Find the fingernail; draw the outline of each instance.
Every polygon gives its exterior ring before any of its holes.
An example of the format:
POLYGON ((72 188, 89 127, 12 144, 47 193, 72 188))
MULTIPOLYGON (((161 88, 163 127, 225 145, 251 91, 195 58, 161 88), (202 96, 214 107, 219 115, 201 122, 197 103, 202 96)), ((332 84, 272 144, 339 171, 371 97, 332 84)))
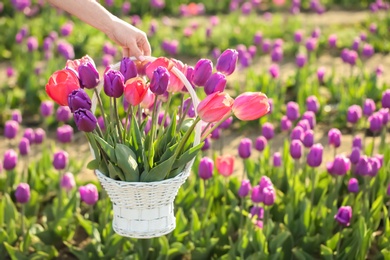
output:
POLYGON ((140 56, 137 58, 141 61, 144 61, 145 59, 145 57, 144 56, 140 56))

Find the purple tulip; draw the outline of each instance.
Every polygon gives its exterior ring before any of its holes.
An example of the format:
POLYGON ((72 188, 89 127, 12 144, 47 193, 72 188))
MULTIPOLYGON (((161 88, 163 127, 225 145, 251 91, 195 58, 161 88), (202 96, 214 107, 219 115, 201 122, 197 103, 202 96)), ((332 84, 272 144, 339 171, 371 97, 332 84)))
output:
POLYGON ((303 32, 299 30, 295 32, 294 33, 294 41, 297 43, 301 43, 303 39, 303 32))
POLYGON ((263 190, 264 197, 263 201, 264 205, 270 206, 274 204, 275 203, 276 195, 275 189, 272 187, 265 187, 263 190))
POLYGON ((252 202, 257 203, 263 202, 264 199, 263 188, 262 188, 258 185, 257 185, 252 188, 251 197, 252 202))
POLYGON ((207 96, 215 92, 223 92, 226 86, 226 82, 227 82, 225 75, 219 72, 215 72, 217 73, 213 73, 207 81, 204 86, 204 90, 207 96))
POLYGON ((131 3, 126 1, 126 3, 125 1, 122 5, 121 11, 122 9, 122 14, 124 15, 128 15, 128 14, 130 11, 131 7, 131 3))
POLYGON ((69 156, 67 152, 65 151, 59 151, 54 154, 54 155, 52 163, 55 169, 58 170, 62 170, 66 168, 68 164, 69 160, 69 156))
POLYGON ((301 158, 303 149, 302 144, 303 143, 299 140, 295 140, 297 139, 293 140, 292 141, 290 144, 290 154, 293 159, 298 160, 301 158))
MULTIPOLYGON (((161 111, 158 115, 158 119, 157 122, 159 126, 161 126, 165 113, 165 111, 161 111)), ((165 119, 164 124, 164 128, 165 128, 170 124, 171 120, 170 116, 168 115, 170 114, 168 114, 165 119)))
POLYGON ((360 38, 355 38, 352 44, 351 49, 355 51, 358 51, 360 46, 360 38))
POLYGON ((110 68, 104 75, 104 92, 105 92, 107 96, 117 98, 121 97, 124 91, 124 78, 121 72, 116 70, 111 70, 110 68))
POLYGON ((351 163, 349 159, 343 155, 337 155, 334 160, 335 161, 327 163, 326 167, 328 172, 333 175, 337 175, 341 176, 346 174, 350 169, 351 165, 351 163))
POLYGON ((150 89, 153 93, 157 95, 161 95, 165 93, 167 90, 168 86, 170 82, 170 75, 168 71, 165 67, 159 66, 153 71, 153 75, 150 84, 150 89))
POLYGON ((309 123, 310 129, 314 129, 314 128, 316 124, 316 117, 314 112, 312 111, 306 111, 302 116, 302 120, 306 120, 309 123))
POLYGON ((349 206, 343 206, 341 207, 340 207, 337 213, 334 217, 335 219, 340 225, 344 226, 348 226, 350 225, 350 221, 352 217, 352 208, 349 206))
POLYGON ((16 137, 19 130, 19 123, 17 121, 11 120, 9 120, 5 122, 4 129, 4 134, 5 138, 10 139, 14 139, 16 137))
MULTIPOLYGON (((212 61, 208 59, 200 59, 195 65, 192 79, 193 83, 198 86, 204 86, 207 81, 210 77, 212 75, 213 65, 212 61)), ((222 53, 221 57, 223 55, 222 53)), ((218 65, 218 60, 217 63, 218 65)), ((219 71, 221 70, 220 68, 219 71)))
POLYGON ((34 143, 36 144, 40 144, 42 143, 46 136, 46 132, 41 128, 37 128, 36 130, 35 128, 34 135, 34 143))
POLYGON ((214 161, 208 157, 203 157, 200 161, 198 169, 198 174, 201 179, 206 180, 212 178, 213 174, 214 165, 214 161))
POLYGON ((73 90, 68 96, 68 104, 71 112, 74 113, 77 109, 82 108, 89 110, 91 109, 92 103, 90 98, 86 92, 83 89, 79 88, 80 89, 73 90))
POLYGON ((356 147, 354 147, 353 146, 352 151, 349 157, 349 158, 352 164, 358 164, 359 161, 361 156, 361 152, 360 148, 356 147))
POLYGON ((374 177, 378 174, 378 170, 379 171, 381 167, 381 163, 379 159, 375 157, 370 157, 372 158, 368 158, 369 162, 371 166, 371 171, 369 172, 369 176, 374 177))
POLYGON ((278 47, 282 48, 283 47, 283 43, 284 43, 283 39, 279 38, 275 39, 275 40, 273 44, 273 48, 275 49, 276 48, 280 48, 278 47))
POLYGON ((238 152, 240 157, 244 159, 246 159, 250 157, 251 153, 252 145, 252 141, 248 138, 242 138, 238 147, 238 152))
MULTIPOLYGON (((190 98, 189 98, 185 100, 183 104, 183 114, 186 110, 187 112, 187 116, 191 118, 195 117, 195 109, 193 105, 192 99, 190 98)), ((220 126, 221 127, 222 123, 220 126)))
POLYGON ((305 46, 308 52, 310 52, 314 51, 317 47, 317 39, 315 38, 309 38, 306 42, 305 46))
POLYGON ((347 62, 352 66, 356 65, 356 63, 358 56, 357 52, 353 50, 350 50, 348 54, 348 58, 347 62))
POLYGON ((323 146, 320 144, 314 144, 310 149, 308 154, 307 157, 307 164, 311 167, 318 167, 320 166, 322 162, 323 150, 323 146))
POLYGON ((255 149, 259 151, 260 152, 262 152, 265 148, 267 145, 267 139, 263 136, 259 136, 256 140, 255 145, 255 149))
POLYGON ((54 111, 54 103, 51 101, 43 101, 42 103, 41 101, 40 110, 43 117, 48 117, 52 115, 54 111))
POLYGON ((124 81, 125 83, 128 79, 136 77, 138 73, 137 70, 136 66, 133 60, 130 59, 132 58, 127 57, 123 57, 120 64, 120 71, 124 77, 124 81))
POLYGON ((268 176, 262 176, 259 182, 259 185, 261 189, 264 189, 266 187, 273 187, 273 184, 271 180, 268 176))
POLYGON ((348 122, 353 124, 357 123, 360 118, 361 118, 362 114, 362 110, 360 106, 356 105, 353 105, 349 107, 347 113, 347 120, 348 122))
POLYGON ((273 155, 273 166, 276 167, 280 167, 282 162, 281 161, 281 154, 279 152, 275 152, 273 155))
POLYGON ((214 129, 211 133, 211 139, 218 140, 220 138, 221 134, 221 129, 218 127, 214 129))
POLYGON ((152 8, 159 9, 163 9, 165 6, 165 0, 150 0, 150 4, 152 8))
POLYGON ((93 184, 87 184, 87 185, 79 187, 79 191, 81 200, 85 202, 85 203, 89 205, 93 205, 97 202, 98 198, 98 192, 97 187, 93 184))
POLYGON ((283 59, 283 49, 281 47, 277 47, 273 49, 272 48, 271 54, 271 58, 272 62, 281 62, 283 59))
POLYGON ((271 46, 272 44, 270 40, 268 39, 264 39, 262 42, 262 51, 263 53, 267 53, 271 50, 271 46))
POLYGON ((291 132, 290 136, 291 140, 301 140, 299 141, 303 140, 303 136, 305 131, 301 126, 296 126, 296 128, 295 126, 291 132))
POLYGON ((298 103, 291 101, 287 103, 286 110, 286 116, 287 116, 289 120, 294 121, 298 119, 300 115, 299 108, 299 107, 298 103))
POLYGON ((318 67, 317 73, 317 77, 318 81, 322 84, 324 81, 325 72, 326 72, 324 67, 320 67, 319 69, 318 67))
POLYGON ((303 119, 299 120, 296 126, 299 126, 305 131, 309 129, 311 129, 311 127, 309 121, 306 119, 301 118, 303 119))
POLYGON ((68 22, 64 24, 60 29, 61 35, 64 36, 68 36, 72 33, 73 29, 73 24, 72 22, 68 22))
POLYGON ((388 108, 382 108, 376 113, 379 113, 380 114, 382 118, 382 122, 383 126, 386 126, 387 124, 390 120, 390 115, 389 111, 390 112, 388 108))
POLYGON ((388 89, 382 93, 382 97, 381 101, 383 109, 384 108, 390 108, 390 89, 388 89))
POLYGON ((382 127, 382 115, 379 113, 377 112, 368 117, 370 131, 374 133, 381 131, 382 127))
POLYGON ((13 109, 11 116, 11 120, 15 121, 20 124, 21 122, 22 124, 22 115, 20 111, 20 110, 15 109, 14 111, 13 109))
POLYGON ((210 137, 208 137, 204 140, 204 144, 201 149, 203 151, 205 151, 209 149, 211 145, 210 137))
POLYGON ((306 55, 301 53, 300 53, 296 55, 296 59, 295 61, 297 66, 300 68, 304 67, 307 61, 306 55))
POLYGON ((314 134, 313 130, 309 129, 310 130, 306 130, 304 133, 302 142, 305 147, 308 148, 312 147, 314 143, 314 134))
POLYGON ((15 72, 14 68, 9 66, 6 68, 6 74, 8 78, 12 78, 10 77, 14 76, 15 72))
POLYGON ((58 43, 57 48, 58 53, 66 59, 68 60, 70 59, 74 59, 75 55, 73 45, 69 43, 62 40, 58 43))
POLYGON ((92 89, 96 87, 99 83, 100 81, 99 77, 99 73, 96 68, 94 64, 91 62, 85 62, 81 64, 80 64, 78 68, 78 73, 80 81, 80 84, 82 88, 92 89))
POLYGON ((312 32, 311 37, 315 38, 319 38, 319 37, 321 33, 321 29, 317 27, 318 28, 315 28, 312 32))
POLYGON ((28 36, 27 43, 27 47, 29 52, 32 52, 38 49, 38 41, 36 37, 32 36, 30 36, 29 38, 28 36))
POLYGON ((235 70, 238 58, 238 51, 237 51, 233 49, 228 49, 224 51, 219 57, 216 64, 216 70, 226 75, 231 75, 235 70))
POLYGON ((274 136, 274 127, 271 123, 267 122, 263 124, 262 129, 262 134, 267 140, 271 140, 274 136))
POLYGON ((357 179, 355 178, 351 178, 348 183, 348 191, 352 193, 358 193, 359 191, 359 183, 357 179))
POLYGON ((74 120, 78 129, 79 130, 85 132, 91 132, 96 128, 97 124, 97 120, 93 113, 92 112, 88 110, 83 108, 78 108, 74 113, 74 120))
POLYGON ((33 129, 31 128, 27 128, 24 130, 23 137, 24 137, 28 139, 31 144, 34 142, 35 136, 34 136, 35 134, 33 129))
POLYGON ((68 191, 72 190, 76 185, 76 184, 73 173, 67 172, 62 177, 60 181, 60 186, 64 189, 68 191))
POLYGON ((16 166, 18 161, 18 154, 12 149, 10 149, 5 151, 3 161, 3 168, 8 171, 15 169, 16 166))
POLYGON ((362 149, 362 141, 361 137, 357 136, 356 135, 353 139, 352 143, 352 147, 356 147, 360 149, 362 149))
POLYGON ((30 143, 29 139, 28 139, 25 137, 23 137, 19 143, 18 149, 19 148, 20 155, 24 156, 29 154, 30 150, 30 143))
POLYGON ((341 139, 342 135, 339 129, 335 128, 333 128, 329 130, 328 135, 328 144, 331 146, 335 146, 333 147, 338 148, 341 144, 341 139))
POLYGON ((66 125, 66 124, 57 128, 57 133, 56 131, 57 139, 60 143, 68 143, 72 142, 73 137, 73 133, 74 133, 73 129, 70 125, 66 125))
POLYGON ((256 206, 256 205, 251 208, 250 213, 252 218, 256 216, 257 219, 263 219, 264 215, 264 208, 260 206, 256 206))
POLYGON ((286 115, 284 115, 281 119, 281 130, 284 131, 288 131, 290 130, 292 126, 292 122, 288 119, 286 115))
POLYGON ((365 99, 363 106, 363 114, 368 117, 369 116, 370 116, 375 112, 376 108, 376 106, 374 100, 370 99, 365 99))
POLYGON ((333 35, 329 35, 328 39, 328 43, 331 48, 336 48, 337 46, 337 35, 331 34, 333 35))
POLYGON ((249 180, 245 179, 243 181, 242 179, 241 185, 238 191, 238 195, 242 198, 246 197, 249 193, 251 190, 251 184, 249 180))
POLYGON ((364 45, 362 51, 362 56, 366 58, 368 58, 372 57, 374 53, 374 49, 373 46, 367 43, 365 44, 364 45))
POLYGON ((220 124, 219 128, 223 129, 227 129, 232 125, 233 121, 233 117, 232 116, 228 118, 220 124))
POLYGON ((278 78, 279 76, 279 66, 276 64, 271 64, 270 69, 269 67, 269 72, 272 78, 278 78))
POLYGON ((30 199, 31 195, 30 192, 30 188, 29 184, 25 183, 20 183, 17 187, 15 191, 15 197, 17 202, 23 204, 28 203, 30 199))
MULTIPOLYGON (((56 117, 57 121, 61 122, 65 122, 69 121, 72 116, 72 113, 69 107, 70 106, 59 106, 56 112, 56 117)), ((68 98, 69 100, 69 97, 68 98)))
POLYGON ((253 38, 253 44, 258 45, 260 45, 262 43, 263 37, 262 32, 256 32, 253 38))
POLYGON ((361 155, 356 165, 355 170, 355 174, 364 176, 368 176, 372 170, 372 166, 370 162, 368 157, 365 155, 361 155))

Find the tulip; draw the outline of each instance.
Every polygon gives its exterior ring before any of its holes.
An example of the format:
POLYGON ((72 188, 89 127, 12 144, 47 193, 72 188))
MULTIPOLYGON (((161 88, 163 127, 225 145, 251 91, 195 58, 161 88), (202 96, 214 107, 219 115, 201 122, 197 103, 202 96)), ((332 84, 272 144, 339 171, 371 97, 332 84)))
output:
POLYGON ((256 216, 258 220, 259 219, 263 219, 264 215, 264 208, 259 206, 253 206, 250 211, 251 216, 252 218, 256 216))
POLYGON ((263 124, 262 129, 262 134, 267 140, 271 140, 274 136, 275 135, 274 130, 274 128, 272 124, 268 122, 267 122, 263 124))
POLYGON ((68 106, 68 95, 74 90, 80 88, 79 80, 75 74, 70 70, 65 69, 54 72, 49 79, 48 83, 46 85, 46 91, 50 98, 60 105, 64 106, 68 106))
POLYGON ((73 23, 71 22, 67 22, 67 23, 63 25, 60 29, 61 35, 64 36, 68 36, 72 33, 73 29, 73 23))
POLYGON ((358 56, 357 52, 353 50, 350 50, 348 54, 348 58, 347 62, 352 66, 354 66, 356 63, 356 59, 357 61, 358 56))
POLYGON ((37 144, 41 144, 43 141, 46 135, 46 132, 41 128, 37 128, 36 130, 35 128, 34 135, 34 143, 37 144))
POLYGON ((279 152, 275 152, 273 155, 273 166, 276 167, 280 167, 281 165, 281 154, 279 152))
POLYGON ((382 115, 379 113, 375 113, 368 117, 370 131, 374 133, 381 131, 382 127, 382 115))
POLYGON ((5 122, 4 129, 4 136, 8 139, 14 139, 16 137, 19 130, 19 123, 17 121, 11 120, 9 120, 5 122))
POLYGON ((213 174, 214 165, 214 161, 208 157, 203 157, 200 161, 198 169, 198 174, 201 179, 206 180, 212 178, 213 174))
POLYGON ((263 201, 264 205, 270 206, 274 204, 275 203, 276 195, 275 189, 272 187, 265 187, 263 190, 263 194, 264 198, 263 201))
POLYGON ((314 51, 317 47, 317 39, 315 38, 309 38, 306 42, 305 46, 306 46, 307 51, 310 52, 314 51))
POLYGON ((266 187, 270 187, 271 186, 272 188, 273 184, 271 180, 268 176, 262 176, 259 182, 259 186, 263 189, 266 187))
POLYGON ((12 149, 10 149, 5 151, 3 161, 3 168, 8 171, 12 170, 16 167, 18 160, 18 156, 16 152, 12 149))
POLYGON ((233 117, 229 117, 221 123, 219 127, 222 129, 227 129, 232 125, 233 121, 233 117))
POLYGON ((296 55, 296 59, 295 61, 297 66, 300 68, 304 67, 307 61, 306 55, 300 53, 296 55))
POLYGON ((325 68, 324 67, 320 67, 319 69, 318 67, 317 73, 317 77, 319 82, 322 83, 324 82, 325 70, 325 68))
POLYGON ((17 187, 15 191, 15 197, 17 202, 23 204, 28 203, 30 199, 31 195, 30 192, 30 188, 29 184, 25 183, 20 183, 17 187))
POLYGON ((328 39, 328 43, 331 48, 335 48, 337 44, 337 36, 333 34, 331 35, 329 35, 328 39))
POLYGON ((59 151, 54 154, 52 163, 55 169, 58 170, 62 170, 66 168, 68 164, 69 160, 69 156, 67 152, 65 151, 59 151))
POLYGON ((271 47, 271 41, 268 39, 264 39, 262 43, 262 49, 263 53, 268 53, 270 51, 271 47))
POLYGON ((331 147, 332 145, 336 148, 338 148, 341 144, 341 139, 342 135, 339 129, 335 128, 333 128, 329 130, 328 135, 328 143, 331 147))
POLYGON ((72 141, 73 137, 73 133, 74 133, 73 129, 70 125, 66 125, 65 123, 65 125, 58 127, 57 130, 56 135, 57 133, 57 140, 61 143, 69 143, 72 141))
POLYGON ((277 47, 273 49, 272 48, 271 54, 271 58, 272 62, 277 62, 275 63, 282 61, 283 59, 283 49, 281 47, 277 47))
POLYGON ((354 193, 358 193, 359 191, 359 183, 357 179, 355 178, 351 178, 348 183, 348 191, 354 193))
POLYGON ((32 52, 38 49, 38 41, 36 37, 32 36, 31 36, 27 38, 27 47, 29 52, 32 52))
POLYGON ((320 144, 314 144, 310 149, 308 154, 307 157, 307 164, 311 167, 317 167, 321 165, 322 161, 323 150, 323 146, 320 144))
POLYGON ((150 83, 150 89, 153 93, 157 95, 161 95, 165 93, 167 90, 170 83, 170 74, 166 68, 162 66, 158 66, 153 72, 153 76, 150 83))
POLYGON ((62 177, 60 181, 60 186, 64 189, 68 191, 72 190, 76 185, 73 173, 67 172, 62 177))
POLYGON ((314 112, 310 111, 305 111, 302 117, 302 120, 306 120, 309 124, 310 129, 314 129, 314 128, 316 124, 316 117, 314 112))
POLYGON ((234 100, 226 93, 222 92, 215 92, 207 97, 198 104, 197 111, 199 116, 203 121, 208 122, 217 122, 221 120, 231 113, 232 108, 234 100))
POLYGON ((363 106, 363 114, 368 117, 369 116, 373 114, 376 109, 376 106, 374 100, 370 99, 365 99, 363 106))
POLYGON ((20 110, 15 109, 14 111, 13 109, 11 116, 11 120, 15 121, 20 124, 22 123, 22 115, 20 111, 20 110))
POLYGON ((221 155, 216 158, 216 166, 217 170, 222 176, 227 177, 231 175, 232 175, 234 168, 234 157, 231 155, 221 155))
POLYGON ((252 188, 251 197, 251 199, 253 203, 260 203, 264 201, 264 199, 263 188, 262 188, 258 185, 257 185, 252 188))
POLYGON ((333 175, 337 175, 341 176, 346 174, 350 169, 351 164, 350 160, 346 157, 342 155, 337 155, 334 160, 335 161, 327 163, 326 167, 328 172, 333 175))
POLYGON ((390 108, 390 89, 388 89, 382 93, 382 97, 381 101, 383 109, 384 108, 390 108))
POLYGON ((91 111, 88 110, 83 108, 78 108, 74 113, 74 120, 78 129, 78 130, 86 132, 91 132, 95 129, 97 124, 97 120, 96 118, 91 111))
POLYGON ((238 195, 242 198, 246 197, 249 193, 251 189, 251 185, 249 180, 245 179, 243 181, 242 179, 241 185, 238 191, 238 195))
POLYGON ((79 187, 79 191, 81 200, 85 202, 85 203, 89 205, 93 205, 97 202, 98 198, 98 192, 97 187, 93 184, 87 184, 87 185, 79 187))
POLYGON ((91 109, 92 104, 91 100, 87 94, 82 88, 74 90, 69 94, 68 99, 68 104, 71 112, 74 113, 77 109, 82 108, 89 110, 91 109))
POLYGON ((192 77, 192 81, 195 85, 200 86, 204 86, 207 81, 210 77, 212 75, 213 65, 212 61, 207 59, 200 59, 196 64, 194 68, 194 71, 192 77))
POLYGON ((259 151, 260 152, 262 152, 265 148, 267 144, 267 139, 263 136, 259 136, 256 140, 255 145, 255 149, 259 151))
POLYGON ((371 166, 371 170, 368 175, 372 177, 375 177, 378 173, 378 172, 381 167, 381 163, 379 159, 375 157, 370 157, 372 158, 368 158, 369 163, 371 166))
POLYGON ((128 57, 123 57, 120 64, 120 68, 119 70, 122 74, 124 77, 124 79, 125 83, 128 79, 136 77, 138 73, 137 70, 136 65, 132 59, 128 57))
POLYGON ((299 108, 299 107, 298 103, 291 101, 287 103, 286 111, 286 115, 289 120, 294 121, 298 119, 300 115, 299 108))
POLYGON ((362 114, 362 110, 360 106, 356 105, 353 105, 349 107, 347 113, 347 121, 353 124, 357 123, 360 118, 361 118, 362 114))
MULTIPOLYGON (((129 79, 125 84, 124 95, 125 100, 130 104, 133 106, 136 106, 141 103, 147 94, 148 90, 148 86, 146 84, 143 78, 139 77, 129 79)), ((153 95, 152 92, 150 97, 154 97, 154 93, 153 95)), ((154 101, 150 100, 153 104, 154 101)))
POLYGON ((353 146, 352 151, 349 157, 349 158, 352 164, 357 164, 359 162, 361 154, 359 153, 361 153, 360 148, 356 147, 354 147, 353 146))
POLYGON ((110 69, 104 75, 104 92, 105 92, 107 96, 117 98, 121 97, 124 91, 125 86, 124 83, 124 78, 122 74, 119 71, 110 69))
POLYGON ((343 206, 341 207, 340 207, 337 213, 334 217, 337 222, 341 225, 345 226, 349 226, 350 225, 350 221, 352 217, 352 208, 349 206, 343 206))
POLYGON ((263 37, 262 33, 260 32, 256 32, 253 38, 253 44, 258 45, 260 45, 262 43, 263 37))
POLYGON ((94 88, 98 85, 100 81, 99 77, 99 73, 93 63, 89 61, 85 61, 78 66, 78 71, 80 82, 81 87, 89 89, 93 89, 94 88))
POLYGON ((360 46, 360 40, 359 38, 355 38, 352 44, 351 49, 355 51, 358 51, 360 46))
POLYGON ((390 116, 389 109, 387 108, 382 108, 377 112, 381 115, 382 119, 382 125, 384 126, 388 125, 387 124, 390 120, 390 116))
POLYGON ((222 73, 228 76, 229 75, 231 75, 234 71, 235 70, 238 58, 238 53, 236 50, 232 49, 227 49, 220 55, 217 61, 216 68, 217 71, 222 73))
MULTIPOLYGON (((306 118, 305 120, 302 116, 302 119, 298 121, 297 125, 295 125, 300 127, 305 131, 309 129, 311 129, 311 127, 309 122, 306 118)), ((310 112, 309 110, 308 112, 310 112)))
POLYGON ((357 136, 356 135, 353 139, 352 143, 352 147, 356 147, 360 149, 362 149, 362 141, 361 137, 357 136))
POLYGON ((303 136, 305 131, 301 126, 296 126, 296 128, 295 126, 291 132, 290 136, 291 140, 303 140, 303 136))
POLYGON ((240 142, 238 149, 239 156, 244 159, 246 159, 250 157, 251 153, 252 145, 252 141, 248 138, 243 138, 240 142))
POLYGON ((40 110, 43 117, 47 117, 53 114, 54 108, 54 103, 51 101, 43 101, 42 103, 41 101, 40 110))
POLYGON ((279 76, 279 66, 276 64, 271 64, 270 69, 269 67, 269 72, 272 78, 278 78, 279 76))
POLYGON ((267 114, 270 110, 270 106, 266 95, 260 92, 246 92, 241 94, 234 100, 233 107, 233 112, 236 117, 241 120, 245 121, 258 119, 263 116, 267 114))
POLYGON ((292 126, 292 122, 288 119, 286 115, 285 115, 281 118, 281 122, 280 126, 282 131, 286 131, 290 130, 292 126))
POLYGON ((302 142, 305 147, 308 148, 312 147, 314 143, 314 134, 313 130, 309 129, 310 130, 306 130, 304 133, 302 142))
POLYGON ((368 157, 365 155, 361 155, 356 165, 355 170, 355 174, 364 176, 368 176, 372 170, 372 166, 370 162, 368 157))
POLYGON ((293 140, 292 141, 290 144, 290 154, 293 159, 297 160, 301 158, 303 149, 302 144, 303 143, 299 140, 295 140, 297 139, 293 140))
POLYGON ((362 51, 362 56, 367 57, 365 58, 369 58, 374 54, 374 50, 373 46, 367 43, 365 44, 364 45, 362 51))
POLYGON ((211 142, 209 137, 208 137, 204 139, 204 143, 201 149, 203 151, 205 151, 209 149, 211 145, 210 142, 211 142))
MULTIPOLYGON (((72 113, 69 107, 67 106, 59 106, 56 112, 56 117, 57 121, 62 122, 66 122, 71 118, 72 114, 72 113)), ((69 103, 69 98, 68 101, 69 103)))
POLYGON ((204 86, 204 90, 207 95, 209 95, 215 92, 223 92, 225 89, 227 80, 226 79, 225 75, 219 72, 215 72, 217 73, 212 74, 205 84, 204 86))
POLYGON ((23 156, 28 155, 30 151, 30 143, 29 139, 28 139, 25 137, 23 137, 19 143, 19 146, 18 146, 20 154, 23 156))
POLYGON ((303 39, 303 32, 299 30, 295 32, 294 33, 294 41, 297 43, 301 43, 303 39))

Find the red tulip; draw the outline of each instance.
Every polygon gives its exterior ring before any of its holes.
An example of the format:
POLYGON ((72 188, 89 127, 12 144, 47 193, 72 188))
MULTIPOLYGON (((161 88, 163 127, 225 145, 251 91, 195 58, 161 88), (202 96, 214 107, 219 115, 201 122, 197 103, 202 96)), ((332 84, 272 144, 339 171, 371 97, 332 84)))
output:
POLYGON ((76 75, 72 71, 67 69, 63 69, 55 72, 51 75, 47 84, 46 85, 46 91, 50 98, 54 101, 61 106, 68 106, 68 95, 74 90, 80 88, 79 80, 76 75))
POLYGON ((76 73, 78 70, 78 66, 79 68, 80 64, 87 63, 92 63, 95 68, 96 66, 92 58, 87 55, 86 55, 81 58, 82 59, 67 60, 65 67, 66 69, 70 69, 75 71, 76 73))
POLYGON ((267 96, 260 92, 245 92, 237 97, 234 101, 233 107, 232 107, 234 115, 239 119, 245 121, 258 119, 266 114, 270 111, 270 107, 267 96))
POLYGON ((124 96, 127 102, 131 104, 133 106, 135 106, 141 103, 148 90, 148 87, 142 77, 136 77, 130 79, 126 81, 125 85, 124 96))
POLYGON ((227 177, 231 175, 232 175, 234 168, 234 157, 231 155, 226 155, 222 156, 223 155, 216 157, 216 167, 219 173, 224 176, 227 177))
POLYGON ((217 122, 219 121, 231 113, 232 107, 234 100, 227 93, 221 92, 215 92, 207 97, 198 104, 197 111, 199 116, 203 121, 208 122, 217 122))

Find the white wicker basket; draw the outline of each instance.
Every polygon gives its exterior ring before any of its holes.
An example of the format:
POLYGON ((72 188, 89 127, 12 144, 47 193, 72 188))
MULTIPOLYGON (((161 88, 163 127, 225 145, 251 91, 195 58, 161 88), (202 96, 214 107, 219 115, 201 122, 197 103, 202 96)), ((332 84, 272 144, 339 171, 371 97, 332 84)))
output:
MULTIPOLYGON (((127 182, 114 180, 106 176, 97 169, 95 172, 101 184, 106 191, 113 205, 113 228, 116 233, 123 236, 135 238, 147 238, 158 237, 169 233, 175 229, 176 225, 176 219, 174 215, 174 200, 181 185, 185 182, 189 175, 194 159, 186 165, 183 172, 173 178, 155 182, 127 182)), ((176 67, 171 70, 184 84, 191 96, 195 110, 199 102, 195 92, 185 76, 176 67)), ((194 146, 200 143, 201 124, 197 124, 195 131, 195 135, 194 146)), ((92 99, 92 111, 95 112, 97 100, 95 94, 92 99)), ((112 67, 118 70, 120 62, 112 67)), ((157 58, 148 57, 151 62, 157 58)))

